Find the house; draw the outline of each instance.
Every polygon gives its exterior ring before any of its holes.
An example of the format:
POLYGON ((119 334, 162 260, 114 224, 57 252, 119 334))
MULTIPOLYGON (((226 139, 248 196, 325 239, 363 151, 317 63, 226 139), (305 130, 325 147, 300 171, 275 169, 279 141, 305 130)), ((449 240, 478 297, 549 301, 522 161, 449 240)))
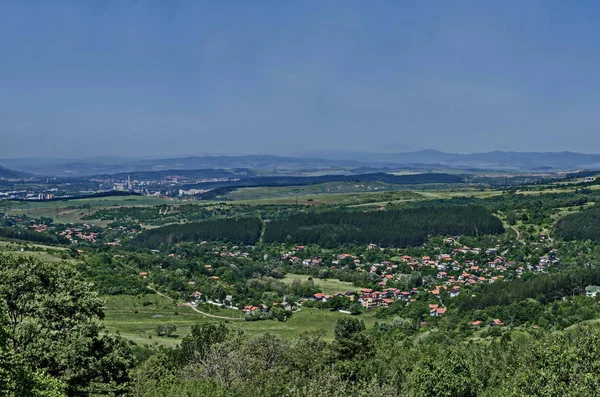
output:
POLYGON ((255 314, 259 311, 259 307, 250 305, 244 307, 243 312, 248 315, 249 314, 255 314))
POLYGON ((483 322, 484 321, 477 320, 479 321, 475 321, 470 324, 473 326, 479 328, 483 322))
POLYGON ((596 297, 597 295, 600 291, 600 286, 596 286, 590 285, 592 286, 587 286, 585 289, 586 296, 591 297, 596 297))
POLYGON ((313 295, 313 296, 315 300, 323 302, 327 302, 331 297, 331 296, 326 295, 322 293, 317 293, 313 295))
POLYGON ((406 291, 403 291, 399 293, 400 298, 404 300, 408 300, 409 299, 411 295, 410 293, 406 291))
POLYGON ((457 286, 456 288, 453 288, 450 292, 450 297, 453 298, 459 295, 460 293, 460 291, 457 286))
POLYGON ((429 305, 430 311, 430 315, 433 316, 439 316, 446 313, 447 309, 448 308, 443 307, 439 307, 439 305, 435 304, 431 304, 429 305))
POLYGON ((364 308, 371 309, 375 308, 377 305, 377 300, 373 298, 369 297, 362 297, 357 300, 361 303, 364 308))
POLYGON ((393 300, 386 298, 385 298, 381 300, 381 306, 382 306, 386 307, 392 303, 393 303, 393 300))
POLYGON ((490 327, 499 326, 503 326, 505 325, 502 321, 498 319, 494 319, 489 325, 490 327))

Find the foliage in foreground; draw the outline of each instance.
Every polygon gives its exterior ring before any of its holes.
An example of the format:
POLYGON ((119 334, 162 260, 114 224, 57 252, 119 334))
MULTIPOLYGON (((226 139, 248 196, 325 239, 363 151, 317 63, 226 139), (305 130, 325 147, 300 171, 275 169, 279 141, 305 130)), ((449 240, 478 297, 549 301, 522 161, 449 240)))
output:
POLYGON ((87 283, 83 282, 73 268, 69 264, 44 263, 31 258, 0 255, 0 395, 31 396, 87 396, 95 393, 107 395, 122 395, 127 391, 128 373, 133 364, 133 349, 132 344, 117 336, 100 334, 99 320, 103 318, 103 302, 87 283))
POLYGON ((506 331, 499 338, 478 341, 467 341, 434 332, 415 341, 400 332, 381 333, 365 330, 361 321, 355 318, 338 321, 335 331, 335 339, 332 343, 324 342, 318 334, 308 333, 291 342, 269 334, 249 338, 239 331, 221 325, 205 324, 196 326, 178 349, 163 349, 155 353, 136 370, 134 392, 141 396, 299 396, 517 396, 589 396, 599 394, 598 375, 600 371, 600 333, 596 330, 581 328, 557 333, 506 331))

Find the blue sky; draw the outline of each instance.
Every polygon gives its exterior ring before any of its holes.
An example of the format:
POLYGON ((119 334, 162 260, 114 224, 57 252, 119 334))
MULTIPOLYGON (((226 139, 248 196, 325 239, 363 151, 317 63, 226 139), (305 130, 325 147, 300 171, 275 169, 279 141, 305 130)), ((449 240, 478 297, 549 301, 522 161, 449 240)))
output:
POLYGON ((176 156, 180 155, 261 153, 294 154, 317 151, 399 151, 431 149, 462 153, 498 150, 600 152, 600 23, 600 3, 593 1, 487 1, 483 0, 325 1, 57 1, 48 2, 7 0, 0 3, 0 157, 176 156))

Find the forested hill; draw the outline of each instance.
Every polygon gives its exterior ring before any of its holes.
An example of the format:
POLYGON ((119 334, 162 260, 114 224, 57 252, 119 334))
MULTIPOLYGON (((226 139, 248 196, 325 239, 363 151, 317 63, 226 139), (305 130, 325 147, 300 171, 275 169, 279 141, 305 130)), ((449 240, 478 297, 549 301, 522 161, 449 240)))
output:
POLYGON ((429 235, 474 235, 502 233, 504 229, 501 221, 481 206, 446 206, 437 208, 417 208, 388 211, 343 213, 344 212, 334 212, 315 214, 311 213, 294 215, 284 220, 277 220, 269 223, 264 236, 265 242, 291 242, 305 244, 315 243, 323 247, 333 247, 348 243, 363 244, 373 243, 383 246, 403 247, 421 245, 429 235))
MULTIPOLYGON (((268 243, 277 242, 285 242, 306 244, 315 243, 328 248, 350 243, 359 244, 374 243, 383 246, 405 247, 421 245, 429 235, 478 235, 500 233, 504 231, 501 221, 481 206, 445 206, 437 208, 415 208, 387 211, 363 212, 346 212, 342 211, 298 214, 283 220, 274 220, 267 223, 263 240, 268 243)), ((161 246, 186 241, 221 240, 245 244, 255 244, 259 239, 263 222, 257 218, 242 218, 240 219, 227 219, 184 224, 175 224, 145 231, 134 238, 131 243, 136 246, 155 249, 161 246)))
POLYGON ((33 175, 28 173, 15 171, 4 167, 0 165, 0 178, 12 179, 27 178, 33 176, 33 175))
POLYGON ((260 236, 262 226, 262 222, 257 218, 242 218, 240 219, 228 219, 182 224, 175 224, 148 230, 135 237, 131 242, 135 246, 156 249, 165 244, 173 244, 184 241, 219 240, 227 241, 244 244, 253 244, 257 242, 260 236))
POLYGON ((0 237, 18 240, 29 241, 44 244, 67 244, 68 240, 62 236, 58 235, 34 231, 29 229, 25 229, 6 227, 0 227, 0 237))
POLYGON ((591 240, 596 242, 600 242, 600 206, 596 205, 577 213, 566 216, 557 222, 555 229, 556 236, 567 240, 591 240))

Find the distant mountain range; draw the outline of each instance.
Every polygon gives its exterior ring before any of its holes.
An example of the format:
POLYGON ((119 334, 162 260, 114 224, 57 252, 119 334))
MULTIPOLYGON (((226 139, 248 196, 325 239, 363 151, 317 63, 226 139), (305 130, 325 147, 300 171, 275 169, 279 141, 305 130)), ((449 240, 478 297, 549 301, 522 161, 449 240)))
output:
POLYGON ((572 171, 580 169, 600 169, 600 154, 587 154, 568 152, 495 152, 467 154, 445 153, 430 149, 412 152, 398 153, 335 152, 319 152, 293 156, 254 155, 234 156, 201 156, 159 159, 99 158, 84 160, 62 159, 8 159, 0 160, 0 164, 17 171, 47 176, 71 176, 75 177, 108 174, 173 170, 229 169, 245 169, 251 172, 262 170, 262 175, 301 171, 308 173, 312 170, 330 173, 357 173, 356 169, 371 169, 375 172, 403 169, 425 171, 453 169, 467 171, 532 171, 543 172, 572 171))

